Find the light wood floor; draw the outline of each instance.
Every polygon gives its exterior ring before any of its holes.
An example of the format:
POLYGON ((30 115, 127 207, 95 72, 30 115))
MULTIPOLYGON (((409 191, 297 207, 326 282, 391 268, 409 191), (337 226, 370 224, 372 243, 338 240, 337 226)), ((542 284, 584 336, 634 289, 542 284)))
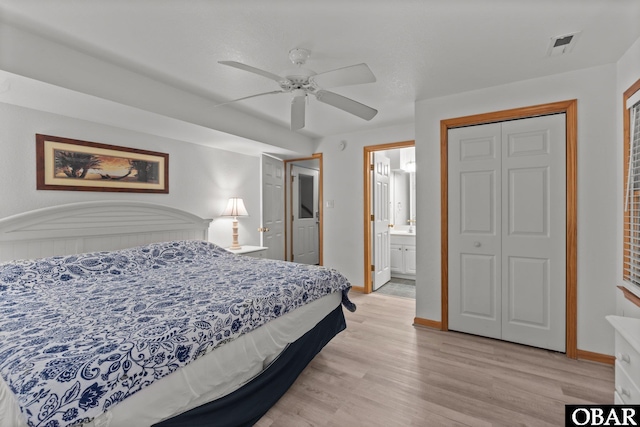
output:
POLYGON ((351 293, 351 298, 359 307, 355 313, 346 312, 347 329, 334 338, 315 358, 279 402, 257 423, 256 427, 355 426, 560 426, 564 425, 564 404, 613 403, 614 377, 613 367, 592 362, 569 360, 563 354, 454 332, 444 332, 412 326, 415 309, 415 300, 379 294, 366 294, 351 293))

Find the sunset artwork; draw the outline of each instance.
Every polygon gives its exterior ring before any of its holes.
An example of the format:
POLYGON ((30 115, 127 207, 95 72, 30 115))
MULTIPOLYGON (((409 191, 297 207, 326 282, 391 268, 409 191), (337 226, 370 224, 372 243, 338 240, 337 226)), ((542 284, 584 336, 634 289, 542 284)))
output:
POLYGON ((159 173, 159 162, 139 160, 127 157, 119 157, 103 155, 96 155, 88 153, 58 150, 54 150, 55 174, 55 178, 63 178, 93 180, 120 180, 126 182, 158 183, 159 173))
POLYGON ((71 139, 36 134, 37 159, 37 189, 45 190, 144 192, 168 193, 168 154, 71 139))

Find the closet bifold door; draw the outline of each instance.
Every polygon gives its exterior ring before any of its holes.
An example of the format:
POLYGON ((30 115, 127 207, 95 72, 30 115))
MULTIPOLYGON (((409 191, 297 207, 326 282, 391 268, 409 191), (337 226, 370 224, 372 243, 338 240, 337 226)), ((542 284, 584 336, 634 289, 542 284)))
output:
POLYGON ((552 115, 506 122, 502 123, 502 156, 503 160, 502 205, 502 337, 504 340, 565 352, 566 314, 566 135, 564 114, 552 115))
POLYGON ((565 352, 566 268, 566 191, 565 114, 551 115, 449 130, 449 329, 565 352))
POLYGON ((501 339, 501 285, 500 280, 501 268, 501 226, 500 187, 502 179, 501 156, 501 124, 487 124, 450 130, 448 135, 449 183, 449 262, 449 329, 501 339))

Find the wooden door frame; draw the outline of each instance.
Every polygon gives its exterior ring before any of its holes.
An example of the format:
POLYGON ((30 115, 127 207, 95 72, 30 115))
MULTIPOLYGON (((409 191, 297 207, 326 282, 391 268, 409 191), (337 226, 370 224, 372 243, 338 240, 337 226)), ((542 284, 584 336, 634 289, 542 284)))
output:
POLYGON ((371 167, 373 166, 372 153, 379 151, 383 151, 411 147, 415 147, 415 140, 404 141, 363 147, 363 180, 364 184, 363 188, 364 206, 363 225, 364 223, 364 285, 362 289, 363 293, 367 294, 373 292, 373 287, 371 271, 372 259, 371 255, 372 249, 371 234, 370 230, 371 224, 370 218, 372 201, 371 200, 371 167))
POLYGON ((440 124, 441 142, 441 213, 441 328, 444 332, 448 330, 448 223, 448 133, 449 129, 473 125, 492 123, 559 113, 564 113, 566 118, 566 236, 566 329, 565 337, 566 341, 566 356, 574 359, 578 358, 577 341, 577 99, 564 101, 449 119, 441 120, 440 124))
MULTIPOLYGON (((288 167, 290 163, 312 160, 318 160, 319 166, 318 200, 319 218, 318 229, 319 237, 318 241, 319 261, 319 265, 323 265, 323 157, 322 153, 315 153, 308 157, 284 160, 285 176, 285 206, 284 208, 285 216, 287 216, 287 198, 289 202, 289 212, 293 213, 293 199, 290 168, 288 167), (287 194, 287 187, 290 189, 287 194)), ((287 230, 292 227, 292 220, 290 214, 285 220, 285 260, 288 260, 292 254, 293 244, 293 233, 287 237, 287 230), (290 244, 288 242, 290 238, 290 244)))
MULTIPOLYGON (((630 97, 640 90, 640 78, 623 93, 622 105, 623 127, 623 195, 627 193, 627 189, 629 166, 629 157, 631 146, 631 122, 630 111, 627 107, 627 102, 630 97)), ((628 246, 631 240, 625 226, 629 219, 629 214, 623 210, 622 222, 623 226, 622 270, 623 280, 625 280, 625 262, 629 258, 628 253, 630 249, 628 246)), ((633 298, 634 294, 629 291, 625 292, 626 288, 619 287, 623 292, 625 297, 629 300, 638 305, 638 300, 633 298)))

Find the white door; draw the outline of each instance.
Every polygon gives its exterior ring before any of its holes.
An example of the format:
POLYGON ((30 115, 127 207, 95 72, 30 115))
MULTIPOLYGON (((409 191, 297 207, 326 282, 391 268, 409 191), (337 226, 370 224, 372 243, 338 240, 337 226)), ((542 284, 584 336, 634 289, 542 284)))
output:
POLYGON ((314 265, 319 263, 319 210, 318 201, 319 171, 294 165, 291 167, 292 183, 292 202, 293 210, 292 214, 293 218, 292 230, 293 244, 293 261, 299 263, 310 264, 314 265))
POLYGON ((376 290, 389 281, 391 276, 390 261, 390 234, 389 230, 390 218, 390 159, 380 152, 374 152, 374 166, 372 184, 372 205, 373 209, 372 230, 372 259, 374 264, 373 275, 373 290, 376 290))
POLYGON ((502 128, 503 173, 502 186, 502 313, 502 339, 559 351, 565 351, 566 317, 566 146, 565 114, 560 114, 503 123, 502 128))
POLYGON ((477 334, 559 351, 565 351, 566 251, 566 188, 565 115, 561 114, 451 130, 449 136, 449 329, 477 334))
POLYGON ((268 247, 266 254, 266 258, 284 260, 284 227, 285 221, 284 204, 284 165, 283 161, 267 155, 262 155, 261 169, 262 187, 261 196, 262 200, 261 237, 261 245, 268 247))
POLYGON ((501 262, 501 213, 499 191, 501 180, 501 124, 489 124, 450 130, 448 136, 448 151, 449 225, 449 276, 449 329, 495 338, 501 338, 501 286, 500 282, 501 262))

